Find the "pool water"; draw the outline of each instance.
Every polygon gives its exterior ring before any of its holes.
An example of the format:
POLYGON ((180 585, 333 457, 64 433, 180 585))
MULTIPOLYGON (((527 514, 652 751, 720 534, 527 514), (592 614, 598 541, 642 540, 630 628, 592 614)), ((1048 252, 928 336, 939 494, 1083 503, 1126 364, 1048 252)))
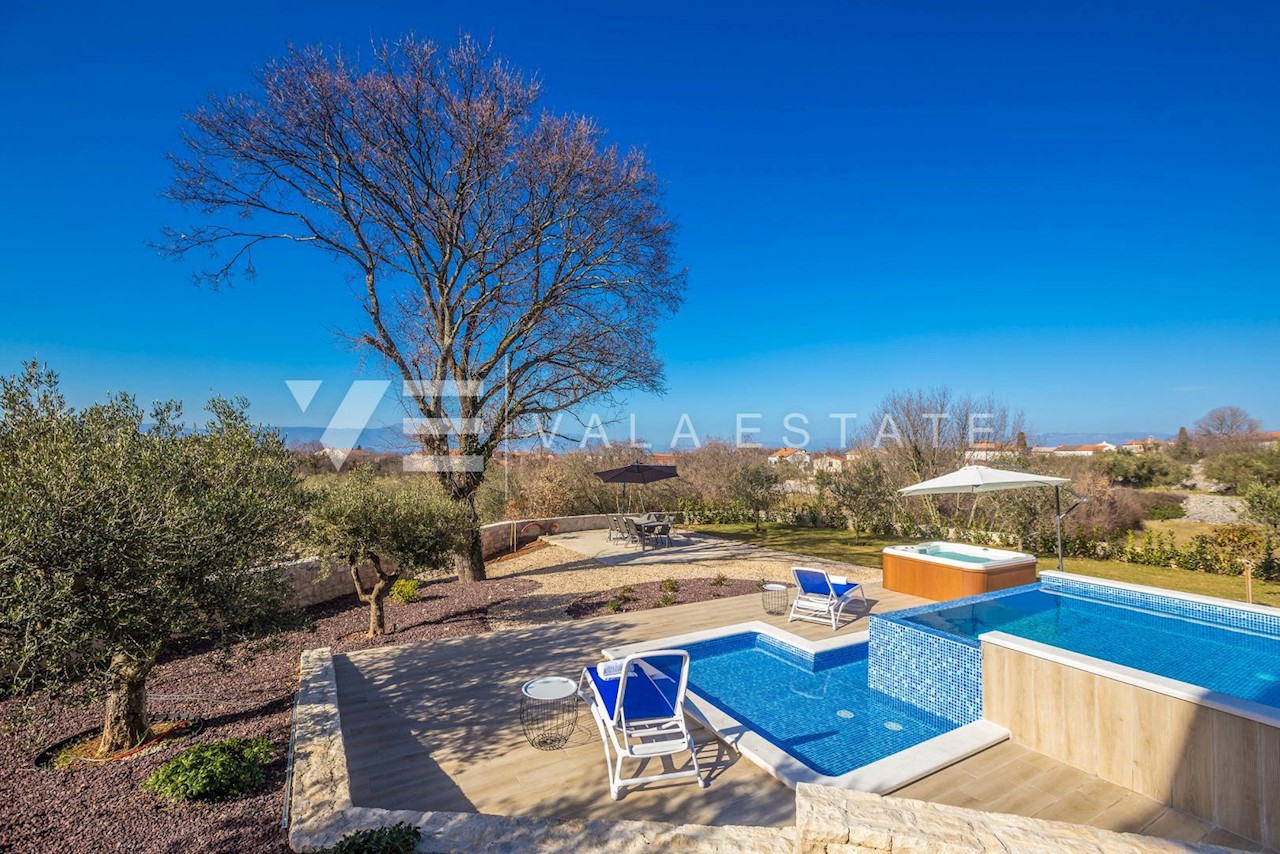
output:
POLYGON ((926 554, 966 563, 977 564, 984 564, 992 561, 990 558, 966 553, 943 550, 928 550, 926 554))
POLYGON ((814 771, 827 776, 838 776, 956 728, 956 724, 871 689, 867 681, 867 649, 865 643, 811 655, 759 633, 745 633, 684 646, 691 656, 689 688, 814 771))
POLYGON ((1280 638, 1224 627, 1184 617, 1165 615, 1035 588, 991 599, 902 617, 904 621, 974 641, 983 632, 999 631, 1270 706, 1280 707, 1280 638))

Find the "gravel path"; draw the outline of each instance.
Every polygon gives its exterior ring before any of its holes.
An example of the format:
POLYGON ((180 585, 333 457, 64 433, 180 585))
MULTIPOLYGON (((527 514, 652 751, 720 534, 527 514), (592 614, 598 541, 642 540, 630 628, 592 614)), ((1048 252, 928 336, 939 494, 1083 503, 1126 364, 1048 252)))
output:
POLYGON ((1233 524, 1241 521, 1244 507, 1242 500, 1231 496, 1216 495, 1188 494, 1184 506, 1187 520, 1218 524, 1233 524))
POLYGON ((515 627, 542 624, 569 619, 565 609, 579 597, 628 585, 633 586, 667 579, 709 579, 720 573, 729 578, 754 582, 790 580, 790 567, 797 564, 820 565, 859 581, 878 581, 881 573, 876 569, 821 560, 789 553, 746 546, 742 550, 743 558, 708 562, 610 565, 587 558, 578 552, 539 541, 488 565, 489 578, 516 578, 536 580, 541 586, 536 593, 507 601, 490 609, 489 616, 494 627, 515 627))

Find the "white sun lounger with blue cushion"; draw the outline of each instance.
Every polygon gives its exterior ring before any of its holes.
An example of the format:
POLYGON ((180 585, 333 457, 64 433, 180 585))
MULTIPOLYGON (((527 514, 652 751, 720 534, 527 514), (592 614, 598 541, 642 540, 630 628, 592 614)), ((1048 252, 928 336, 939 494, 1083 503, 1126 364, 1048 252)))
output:
POLYGON ((866 607, 866 598, 860 584, 848 582, 844 579, 832 579, 825 570, 797 566, 792 569, 798 590, 787 621, 802 620, 831 624, 833 631, 837 629, 844 609, 855 597, 860 598, 866 607))
POLYGON ((623 787, 690 776, 695 777, 702 788, 709 784, 700 773, 693 740, 687 728, 683 712, 689 665, 689 654, 682 650, 658 650, 630 655, 620 661, 605 662, 598 666, 585 668, 580 679, 579 694, 589 705, 603 742, 608 767, 611 796, 617 801, 623 787), (691 755, 690 767, 661 774, 628 778, 623 776, 623 759, 646 760, 670 756, 687 751, 691 755))

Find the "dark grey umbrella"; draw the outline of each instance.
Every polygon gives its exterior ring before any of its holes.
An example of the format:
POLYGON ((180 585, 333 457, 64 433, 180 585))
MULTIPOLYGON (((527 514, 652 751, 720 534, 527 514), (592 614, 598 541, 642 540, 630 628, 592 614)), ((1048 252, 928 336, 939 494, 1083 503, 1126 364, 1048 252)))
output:
MULTIPOLYGON (((646 484, 679 476, 675 465, 656 465, 636 463, 599 472, 595 473, 604 483, 616 483, 622 485, 622 499, 625 498, 625 484, 646 484)), ((620 505, 624 502, 620 499, 620 505)))

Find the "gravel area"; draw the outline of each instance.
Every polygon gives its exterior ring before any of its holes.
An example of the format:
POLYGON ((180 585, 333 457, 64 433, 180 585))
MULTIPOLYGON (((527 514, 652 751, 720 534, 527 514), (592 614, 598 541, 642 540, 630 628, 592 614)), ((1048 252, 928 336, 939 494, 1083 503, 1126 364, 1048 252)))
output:
MULTIPOLYGON (((578 596, 566 608, 569 617, 577 619, 665 607, 661 600, 669 592, 662 589, 662 582, 647 582, 630 586, 628 602, 619 602, 620 607, 615 611, 607 607, 610 600, 618 600, 622 587, 578 596)), ((750 594, 759 592, 759 582, 740 579, 727 579, 718 584, 711 578, 696 578, 678 581, 678 590, 669 593, 675 601, 667 604, 682 604, 750 594)))
POLYGON ((578 552, 543 541, 538 541, 489 565, 490 578, 518 577, 538 580, 540 587, 536 593, 502 603, 489 611, 493 627, 521 627, 561 621, 570 616, 569 608, 584 595, 616 590, 625 585, 636 587, 668 578, 680 580, 706 579, 709 574, 723 573, 727 578, 750 582, 748 592, 757 591, 759 581, 790 581, 790 567, 797 564, 820 565, 859 581, 879 581, 879 570, 728 542, 735 555, 733 559, 717 559, 713 562, 669 562, 678 552, 664 553, 662 563, 636 563, 612 565, 591 559, 578 552))
POLYGON ((1194 494, 1188 494, 1184 503, 1185 518, 1190 521, 1196 521, 1217 524, 1233 524, 1241 521, 1244 507, 1241 499, 1229 496, 1194 494))

